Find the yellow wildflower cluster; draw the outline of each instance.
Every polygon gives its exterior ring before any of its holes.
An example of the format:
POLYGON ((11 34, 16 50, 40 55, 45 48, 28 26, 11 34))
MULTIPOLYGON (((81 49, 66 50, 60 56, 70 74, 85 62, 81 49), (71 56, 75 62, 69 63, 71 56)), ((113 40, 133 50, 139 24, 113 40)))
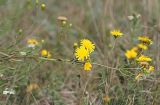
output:
POLYGON ((41 56, 44 57, 51 58, 51 53, 45 49, 44 49, 42 50, 41 51, 41 56))
POLYGON ((119 37, 123 36, 123 33, 119 30, 112 30, 111 29, 110 34, 116 38, 119 37))
POLYGON ((126 58, 130 60, 131 59, 137 61, 140 66, 143 70, 142 69, 142 73, 139 73, 135 78, 136 80, 140 79, 141 76, 142 78, 145 73, 152 73, 150 72, 154 71, 154 67, 150 65, 150 63, 152 60, 153 59, 147 56, 142 54, 143 50, 148 50, 149 45, 153 44, 152 43, 152 40, 150 39, 146 36, 140 36, 139 38, 138 36, 138 40, 140 41, 139 45, 138 43, 137 46, 133 47, 131 50, 127 50, 125 53, 126 58))
POLYGON ((80 42, 80 44, 79 48, 77 43, 74 43, 75 53, 74 54, 77 60, 80 61, 85 62, 84 65, 84 70, 90 71, 92 67, 91 63, 90 62, 90 54, 94 51, 95 47, 95 43, 94 45, 90 40, 86 39, 82 39, 80 42))
MULTIPOLYGON (((139 45, 138 43, 137 46, 133 47, 130 51, 131 52, 126 52, 126 54, 125 54, 128 59, 131 59, 132 57, 129 57, 135 55, 135 53, 133 55, 133 51, 137 52, 137 53, 142 51, 143 50, 148 50, 149 45, 151 45, 153 43, 151 39, 150 39, 146 36, 140 36, 141 37, 138 37, 139 42, 140 41, 139 45), (132 49, 132 53, 131 51, 132 49)), ((134 57, 135 58, 137 56, 134 57)), ((127 49, 127 51, 128 51, 128 50, 127 49)))

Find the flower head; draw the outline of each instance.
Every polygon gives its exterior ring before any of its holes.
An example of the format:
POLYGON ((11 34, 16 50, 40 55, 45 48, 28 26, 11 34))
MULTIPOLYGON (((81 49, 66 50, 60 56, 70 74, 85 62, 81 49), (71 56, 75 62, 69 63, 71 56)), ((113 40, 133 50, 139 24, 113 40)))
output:
POLYGON ((75 50, 78 46, 78 44, 76 43, 74 43, 73 47, 75 50))
POLYGON ((87 61, 84 65, 84 70, 89 71, 90 71, 92 67, 91 63, 87 61))
POLYGON ((154 67, 153 66, 149 66, 149 72, 150 72, 154 71, 154 67))
POLYGON ((116 38, 119 37, 120 37, 124 34, 119 30, 113 30, 109 33, 116 38))
POLYGON ((83 46, 87 49, 89 53, 93 52, 95 48, 95 46, 91 41, 87 39, 82 39, 84 40, 81 40, 80 44, 81 42, 81 46, 83 46))
POLYGON ((46 6, 43 2, 41 5, 41 9, 42 11, 45 10, 46 6))
POLYGON ((44 49, 42 50, 41 51, 41 56, 49 58, 51 57, 51 53, 45 49, 44 49))
POLYGON ((89 53, 87 49, 83 46, 80 46, 80 47, 76 49, 74 54, 76 58, 80 61, 84 61, 85 58, 86 60, 89 56, 89 53))
POLYGON ((133 50, 127 50, 125 54, 125 55, 128 59, 132 59, 137 57, 137 52, 133 50))
POLYGON ((42 57, 43 56, 47 56, 48 52, 47 50, 43 49, 41 52, 42 57))
POLYGON ((142 49, 143 50, 147 50, 148 48, 149 47, 141 43, 139 45, 138 43, 138 48, 142 49))
POLYGON ((34 83, 31 83, 31 84, 27 86, 26 92, 30 92, 29 93, 38 88, 39 88, 38 84, 34 83))
POLYGON ((111 102, 110 101, 110 97, 108 96, 104 96, 103 99, 105 103, 111 102))
POLYGON ((151 39, 149 37, 145 36, 139 36, 138 39, 140 41, 143 43, 148 44, 149 45, 153 43, 151 39))
POLYGON ((144 55, 141 55, 140 57, 136 59, 137 61, 142 62, 148 62, 153 60, 149 57, 144 55))
POLYGON ((28 47, 33 48, 37 45, 38 45, 38 41, 35 39, 29 39, 27 40, 28 46, 28 47))

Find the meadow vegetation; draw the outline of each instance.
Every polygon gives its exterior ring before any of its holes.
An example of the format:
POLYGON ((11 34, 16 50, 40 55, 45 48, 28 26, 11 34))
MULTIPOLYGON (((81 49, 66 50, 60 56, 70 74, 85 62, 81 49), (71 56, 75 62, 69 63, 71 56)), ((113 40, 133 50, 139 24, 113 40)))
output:
POLYGON ((0 105, 160 105, 160 31, 160 1, 158 0, 0 0, 0 82, 0 105))

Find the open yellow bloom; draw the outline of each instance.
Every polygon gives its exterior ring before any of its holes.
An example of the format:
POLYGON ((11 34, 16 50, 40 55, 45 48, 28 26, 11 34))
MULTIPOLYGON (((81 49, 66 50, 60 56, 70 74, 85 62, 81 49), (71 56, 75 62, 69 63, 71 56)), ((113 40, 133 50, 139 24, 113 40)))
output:
POLYGON ((149 47, 141 43, 137 45, 139 46, 138 47, 143 50, 147 50, 148 48, 149 47))
POLYGON ((90 53, 94 51, 95 47, 95 46, 91 41, 87 39, 82 39, 84 40, 81 40, 80 44, 81 42, 81 46, 84 46, 89 52, 90 53))
POLYGON ((44 48, 41 52, 41 56, 49 58, 51 58, 51 53, 45 49, 44 48))
POLYGON ((37 45, 38 45, 38 41, 35 39, 29 39, 27 40, 28 46, 28 47, 33 48, 37 45))
POLYGON ((127 50, 125 54, 125 55, 128 59, 132 59, 137 57, 137 52, 133 50, 127 50))
POLYGON ((76 58, 80 61, 84 61, 85 58, 86 60, 89 56, 89 53, 87 49, 83 46, 80 46, 80 47, 76 49, 74 54, 76 58))
POLYGON ((30 44, 38 45, 38 41, 35 39, 29 39, 28 38, 27 43, 30 44))
POLYGON ((153 60, 151 58, 147 56, 141 55, 140 57, 136 59, 137 61, 142 62, 148 62, 153 60))
POLYGON ((144 43, 149 45, 153 43, 151 39, 148 38, 150 37, 144 36, 140 36, 139 35, 138 40, 144 43))
POLYGON ((86 62, 84 65, 84 70, 89 71, 91 70, 92 66, 90 62, 86 62))
POLYGON ((113 30, 109 33, 113 36, 116 37, 120 37, 124 34, 119 30, 113 30))
POLYGON ((41 56, 47 56, 48 52, 47 50, 43 49, 41 52, 41 56))

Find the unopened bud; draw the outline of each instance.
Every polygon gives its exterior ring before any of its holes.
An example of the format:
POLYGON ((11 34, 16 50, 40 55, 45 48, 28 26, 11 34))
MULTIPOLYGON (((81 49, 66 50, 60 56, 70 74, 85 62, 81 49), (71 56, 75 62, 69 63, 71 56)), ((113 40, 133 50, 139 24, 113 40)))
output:
POLYGON ((74 46, 73 46, 75 50, 78 46, 78 44, 76 43, 74 43, 74 46))
POLYGON ((46 5, 44 4, 45 3, 41 4, 41 9, 43 12, 46 8, 46 5))

